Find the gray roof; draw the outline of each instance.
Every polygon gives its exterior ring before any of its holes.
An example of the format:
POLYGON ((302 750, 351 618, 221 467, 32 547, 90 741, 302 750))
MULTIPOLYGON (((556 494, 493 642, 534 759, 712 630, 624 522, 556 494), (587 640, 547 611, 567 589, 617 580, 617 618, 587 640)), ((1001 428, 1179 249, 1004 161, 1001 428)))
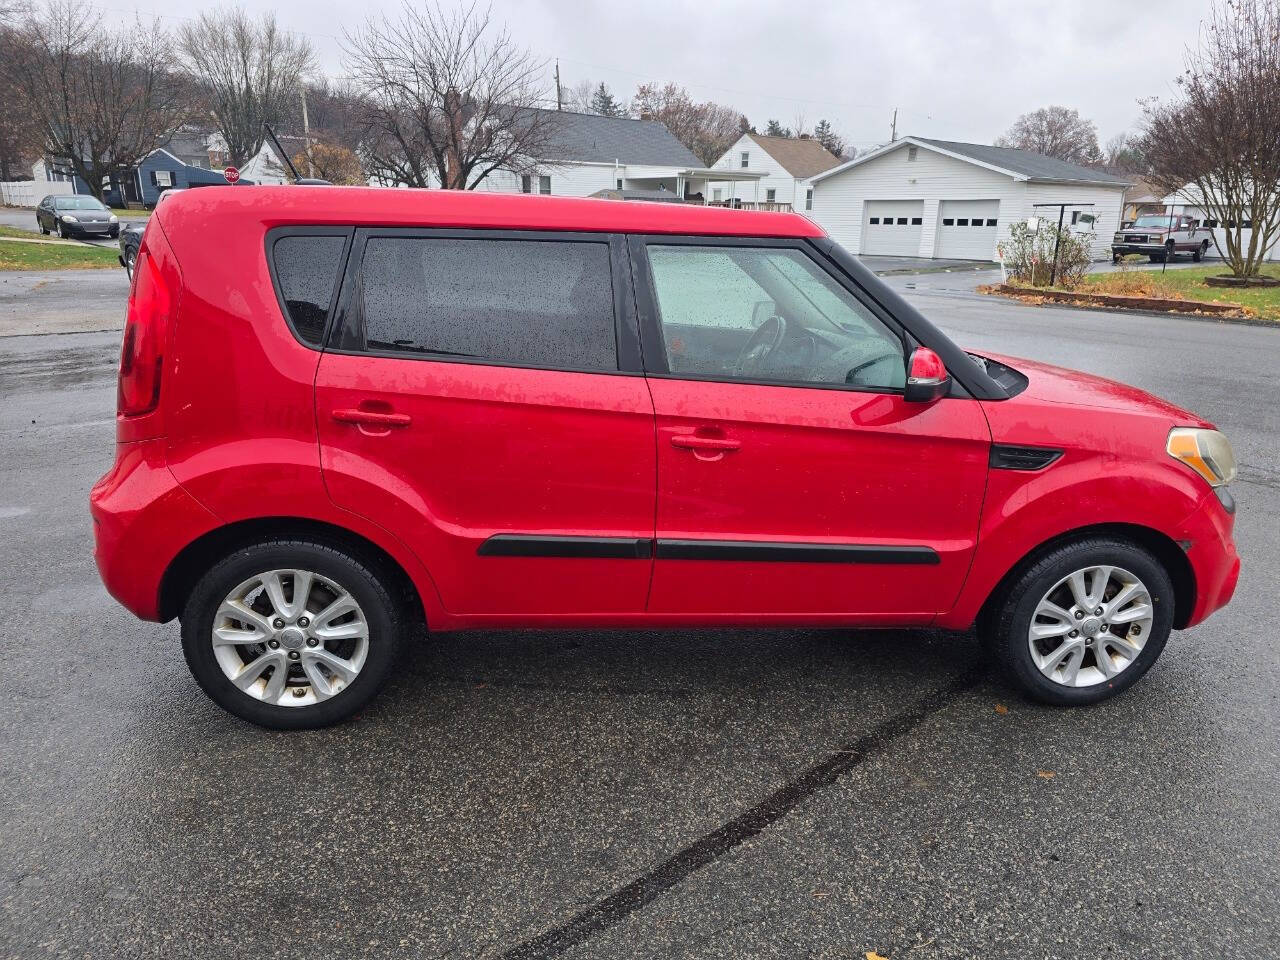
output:
POLYGON ((978 144, 938 140, 913 136, 909 139, 1025 176, 1033 180, 1052 182, 1085 182, 1123 186, 1129 184, 1128 180, 1094 169, 1071 163, 1026 150, 978 144))
POLYGON ((551 115, 550 145, 539 159, 569 161, 656 165, 696 168, 703 166, 697 157, 674 137, 662 122, 608 117, 564 111, 543 110, 542 113, 551 115))

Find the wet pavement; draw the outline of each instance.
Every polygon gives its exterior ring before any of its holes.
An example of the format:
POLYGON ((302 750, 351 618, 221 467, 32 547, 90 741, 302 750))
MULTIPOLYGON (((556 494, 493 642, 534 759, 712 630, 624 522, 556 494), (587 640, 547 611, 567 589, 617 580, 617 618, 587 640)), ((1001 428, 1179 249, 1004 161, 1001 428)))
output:
POLYGON ((1121 698, 1090 710, 1056 710, 1026 704, 988 671, 972 638, 925 631, 496 632, 437 636, 411 651, 388 690, 352 723, 314 733, 274 734, 240 723, 207 702, 185 670, 174 625, 140 624, 111 601, 95 577, 85 496, 111 459, 117 333, 0 339, 0 609, 8 626, 0 655, 0 958, 98 957, 750 957, 891 958, 1274 957, 1280 954, 1280 674, 1276 654, 1280 511, 1280 331, 1188 320, 1029 307, 972 295, 949 274, 890 280, 962 343, 1076 366, 1152 389, 1219 422, 1241 460, 1238 539, 1245 566, 1236 602, 1203 625, 1175 636, 1150 675, 1121 698))

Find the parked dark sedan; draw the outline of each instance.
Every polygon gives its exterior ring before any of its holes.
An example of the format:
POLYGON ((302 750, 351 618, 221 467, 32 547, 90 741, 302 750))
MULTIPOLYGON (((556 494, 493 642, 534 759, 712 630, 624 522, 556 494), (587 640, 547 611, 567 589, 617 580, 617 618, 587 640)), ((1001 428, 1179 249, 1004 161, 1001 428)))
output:
POLYGON ((117 237, 119 233, 119 219, 102 202, 91 196, 79 195, 45 196, 36 209, 37 224, 42 234, 55 232, 61 237, 117 237))

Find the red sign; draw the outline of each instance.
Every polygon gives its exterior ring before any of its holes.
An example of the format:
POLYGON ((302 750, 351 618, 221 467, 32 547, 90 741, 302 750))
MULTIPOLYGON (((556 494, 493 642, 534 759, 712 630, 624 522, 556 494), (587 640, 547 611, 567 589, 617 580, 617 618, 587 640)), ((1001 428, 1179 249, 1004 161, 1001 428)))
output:
POLYGON ((224 177, 229 184, 234 184, 238 182, 240 175, 239 170, 234 166, 228 166, 223 170, 224 177))

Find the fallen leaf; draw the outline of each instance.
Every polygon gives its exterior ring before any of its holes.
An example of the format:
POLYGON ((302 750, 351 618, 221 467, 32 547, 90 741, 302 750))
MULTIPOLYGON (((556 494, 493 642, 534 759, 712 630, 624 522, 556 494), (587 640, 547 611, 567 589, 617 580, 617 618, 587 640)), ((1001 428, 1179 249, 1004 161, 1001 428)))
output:
POLYGON ((889 960, 889 958, 881 955, 872 949, 871 951, 866 951, 864 955, 865 960, 889 960))
POLYGON ((997 703, 994 708, 995 712, 1000 715, 1004 715, 1008 713, 1008 707, 1002 704, 997 703))
POLYGON ((1046 770, 1037 770, 1037 776, 1046 779, 1051 779, 1055 777, 1055 772, 1046 770))

